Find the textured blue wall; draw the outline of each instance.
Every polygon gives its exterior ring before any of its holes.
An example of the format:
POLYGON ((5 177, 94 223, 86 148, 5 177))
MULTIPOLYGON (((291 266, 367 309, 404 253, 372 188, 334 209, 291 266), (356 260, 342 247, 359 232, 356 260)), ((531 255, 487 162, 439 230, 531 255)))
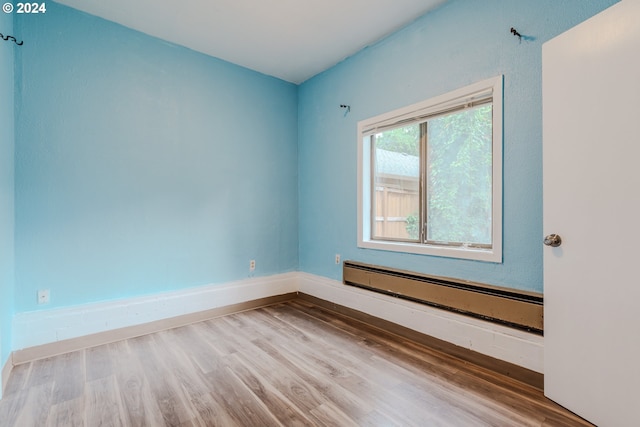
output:
MULTIPOLYGON (((341 269, 333 263, 335 252, 352 259, 524 289, 542 291, 541 43, 609 6, 615 0, 509 1, 452 0, 415 23, 297 87, 49 2, 46 15, 16 16, 14 32, 26 41, 24 48, 15 48, 15 104, 13 88, 13 47, 0 46, 1 179, 0 250, 8 257, 0 257, 1 353, 6 359, 11 313, 147 294, 248 277, 248 259, 257 259, 256 276, 299 270, 340 279, 341 269), (366 250, 356 248, 356 122, 498 74, 505 75, 504 170, 504 263, 496 264, 366 250), (15 107, 15 308, 14 302, 13 137, 12 115, 15 107), (36 290, 51 289, 51 305, 36 306, 36 290), (521 42, 508 33, 512 25, 529 37, 521 42), (343 118, 342 102, 352 105, 351 113, 343 118)), ((0 21, 3 30, 11 29, 11 18, 4 14, 0 21)))
POLYGON ((18 312, 58 307, 161 292, 249 277, 249 259, 257 260, 256 277, 298 269, 297 202, 297 86, 156 39, 49 1, 45 15, 16 16, 15 27, 26 43, 16 56, 16 308, 18 312), (36 291, 41 288, 51 289, 51 305, 36 306, 36 291))
POLYGON ((340 253, 343 258, 528 290, 542 292, 542 173, 541 44, 613 4, 614 0, 516 1, 486 0, 452 0, 395 34, 302 84, 299 91, 299 206, 300 270, 339 279, 342 271, 334 262, 334 254, 340 253), (504 75, 504 110, 503 263, 499 264, 395 253, 357 248, 357 226, 356 125, 358 121, 500 74, 504 75), (521 42, 508 31, 513 26, 526 36, 521 42), (351 112, 345 118, 339 104, 350 104, 351 112))
MULTIPOLYGON (((0 370, 4 365, 11 350, 11 323, 14 310, 14 49, 18 49, 13 42, 0 40, 0 370)), ((0 30, 5 36, 14 34, 12 16, 0 13, 0 30)))

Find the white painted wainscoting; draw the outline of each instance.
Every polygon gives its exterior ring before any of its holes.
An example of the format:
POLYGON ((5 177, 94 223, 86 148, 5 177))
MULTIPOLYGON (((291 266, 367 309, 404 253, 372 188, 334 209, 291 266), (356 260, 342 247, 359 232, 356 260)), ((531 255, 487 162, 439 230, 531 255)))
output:
POLYGON ((298 272, 253 278, 225 284, 210 285, 154 295, 96 303, 57 309, 20 313, 13 318, 13 347, 15 351, 99 333, 155 322, 264 298, 295 292, 298 290, 298 272))
POLYGON ((305 273, 299 273, 299 292, 341 305, 374 316, 470 350, 532 370, 543 374, 543 337, 497 324, 386 295, 346 285, 341 282, 305 273))
MULTIPOLYGON (((222 285, 213 285, 144 297, 90 304, 67 308, 21 313, 14 317, 14 364, 24 362, 15 355, 31 348, 67 340, 90 336, 124 328, 150 323, 259 299, 299 292, 380 318, 467 349, 541 373, 543 372, 543 337, 492 323, 377 293, 345 285, 338 281, 305 273, 294 272, 271 276, 249 279, 222 285)), ((90 345, 97 345, 95 339, 90 345)))

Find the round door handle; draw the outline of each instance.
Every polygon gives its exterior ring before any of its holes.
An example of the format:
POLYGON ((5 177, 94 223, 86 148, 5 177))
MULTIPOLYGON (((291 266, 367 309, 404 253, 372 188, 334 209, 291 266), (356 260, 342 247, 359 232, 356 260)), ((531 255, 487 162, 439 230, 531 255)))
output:
POLYGON ((551 235, 547 235, 544 239, 544 244, 548 246, 554 247, 558 247, 562 244, 562 240, 560 236, 557 234, 549 234, 551 235))

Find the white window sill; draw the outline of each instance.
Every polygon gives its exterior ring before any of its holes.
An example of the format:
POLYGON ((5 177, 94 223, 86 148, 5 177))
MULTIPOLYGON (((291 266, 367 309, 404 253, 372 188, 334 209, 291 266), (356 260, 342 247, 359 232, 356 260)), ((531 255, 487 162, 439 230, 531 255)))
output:
POLYGON ((414 254, 445 257, 497 263, 502 263, 502 252, 496 248, 489 249, 462 247, 451 247, 414 243, 384 241, 364 240, 358 242, 358 247, 362 248, 414 254))

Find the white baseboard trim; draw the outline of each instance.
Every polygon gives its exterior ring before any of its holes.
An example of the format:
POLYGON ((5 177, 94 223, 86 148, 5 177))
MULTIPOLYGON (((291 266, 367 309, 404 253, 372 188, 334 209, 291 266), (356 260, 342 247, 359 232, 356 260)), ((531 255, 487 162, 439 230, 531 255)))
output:
POLYGON ((297 292, 298 284, 298 273, 294 272, 264 277, 253 278, 220 285, 210 285, 148 296, 75 306, 66 308, 19 313, 15 315, 13 322, 13 348, 14 352, 29 348, 71 339, 183 316, 269 297, 297 292))
POLYGON ((299 273, 299 292, 374 316, 464 348, 538 372, 543 373, 544 364, 543 345, 544 337, 501 325, 393 297, 346 285, 338 281, 305 273, 299 273))
POLYGON ((13 318, 13 361, 9 365, 22 363, 50 351, 49 344, 60 342, 67 344, 80 337, 86 337, 87 346, 109 342, 119 335, 108 332, 131 328, 139 332, 152 331, 156 327, 174 327, 171 319, 180 318, 184 321, 198 321, 203 315, 216 309, 261 299, 299 292, 365 313, 467 349, 535 371, 543 374, 543 337, 497 324, 377 293, 345 285, 338 281, 306 273, 293 272, 265 277, 254 278, 221 285, 211 285, 149 296, 57 309, 20 313, 13 318), (140 325, 151 325, 145 329, 140 325))

